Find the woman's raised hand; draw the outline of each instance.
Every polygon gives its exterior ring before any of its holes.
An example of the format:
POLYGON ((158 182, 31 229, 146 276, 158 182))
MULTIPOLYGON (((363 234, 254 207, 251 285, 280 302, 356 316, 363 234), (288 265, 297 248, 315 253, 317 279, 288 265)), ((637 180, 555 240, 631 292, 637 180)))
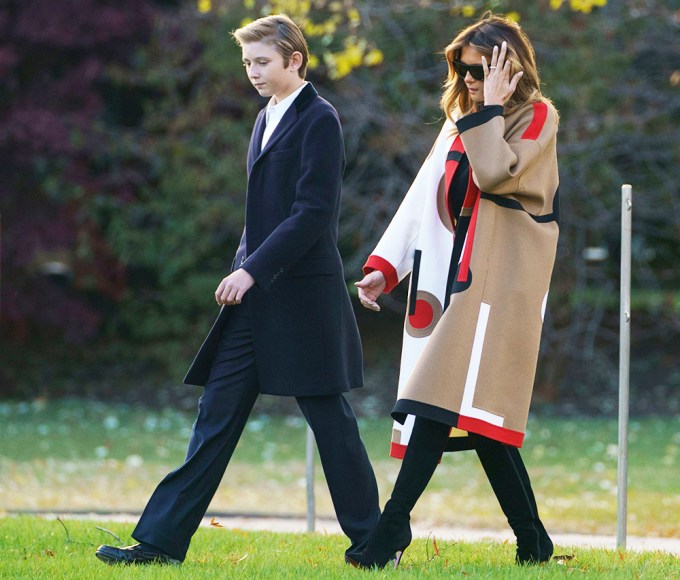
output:
POLYGON ((511 65, 510 60, 506 61, 507 48, 507 44, 504 40, 500 47, 494 46, 490 65, 488 64, 485 56, 482 56, 482 64, 484 72, 484 105, 504 105, 510 98, 516 89, 517 85, 523 74, 522 70, 518 72, 510 79, 510 73, 511 65))

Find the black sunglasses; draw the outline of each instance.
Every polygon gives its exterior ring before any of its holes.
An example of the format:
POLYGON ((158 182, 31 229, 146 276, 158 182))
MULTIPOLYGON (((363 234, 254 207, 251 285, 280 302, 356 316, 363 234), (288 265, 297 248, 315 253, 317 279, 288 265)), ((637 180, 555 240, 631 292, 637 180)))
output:
POLYGON ((484 81, 484 73, 482 64, 476 65, 469 65, 459 61, 454 60, 452 63, 454 69, 457 75, 464 79, 467 73, 469 72, 473 79, 480 81, 484 81))

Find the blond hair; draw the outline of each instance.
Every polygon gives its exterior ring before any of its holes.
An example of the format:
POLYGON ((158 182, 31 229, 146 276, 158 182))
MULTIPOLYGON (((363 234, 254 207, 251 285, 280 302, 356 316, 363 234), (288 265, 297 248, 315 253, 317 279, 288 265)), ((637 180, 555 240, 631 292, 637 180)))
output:
POLYGON ((444 50, 448 68, 448 73, 440 103, 441 108, 452 122, 455 109, 464 114, 472 110, 475 105, 470 96, 463 79, 454 71, 453 60, 460 60, 462 49, 469 46, 482 53, 490 64, 494 46, 500 47, 503 41, 507 42, 506 61, 510 62, 510 79, 519 71, 524 71, 513 94, 503 107, 506 115, 525 103, 539 101, 550 102, 541 92, 539 75, 536 64, 534 50, 528 38, 517 23, 505 17, 486 12, 479 21, 462 30, 444 50))
POLYGON ((291 57, 294 52, 299 52, 302 56, 302 64, 298 70, 299 77, 304 79, 309 58, 309 53, 306 41, 299 27, 286 14, 279 14, 261 18, 242 27, 231 33, 234 38, 239 45, 257 42, 263 42, 273 45, 278 53, 283 57, 284 65, 287 69, 291 57))

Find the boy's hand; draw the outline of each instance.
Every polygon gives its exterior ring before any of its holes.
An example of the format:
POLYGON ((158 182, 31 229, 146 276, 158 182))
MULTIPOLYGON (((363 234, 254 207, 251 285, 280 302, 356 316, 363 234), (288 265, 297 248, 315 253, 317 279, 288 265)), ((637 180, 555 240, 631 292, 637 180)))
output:
POLYGON ((239 268, 223 279, 218 286, 215 292, 215 298, 217 303, 221 305, 231 305, 240 304, 242 299, 245 294, 255 283, 255 279, 243 268, 239 268))

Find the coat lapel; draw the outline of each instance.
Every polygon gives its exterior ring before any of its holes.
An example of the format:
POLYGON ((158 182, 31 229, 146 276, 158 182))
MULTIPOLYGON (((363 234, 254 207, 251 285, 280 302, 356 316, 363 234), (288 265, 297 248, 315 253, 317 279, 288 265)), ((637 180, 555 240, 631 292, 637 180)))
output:
POLYGON ((261 152, 261 147, 262 139, 265 128, 265 109, 262 109, 258 115, 252 134, 251 140, 248 153, 248 169, 249 173, 256 159, 257 159, 261 152))
POLYGON ((260 146, 265 127, 263 110, 258 118, 254 132, 255 136, 256 144, 251 143, 251 149, 255 149, 259 152, 254 158, 253 164, 263 157, 294 126, 298 119, 298 115, 307 107, 312 99, 318 95, 312 84, 308 83, 300 93, 287 111, 274 131, 264 149, 260 151, 260 146), (257 123, 261 124, 258 127, 257 123))
POLYGON ((264 149, 259 154, 258 159, 267 153, 290 129, 296 122, 298 117, 296 108, 294 106, 290 106, 272 134, 264 149))

